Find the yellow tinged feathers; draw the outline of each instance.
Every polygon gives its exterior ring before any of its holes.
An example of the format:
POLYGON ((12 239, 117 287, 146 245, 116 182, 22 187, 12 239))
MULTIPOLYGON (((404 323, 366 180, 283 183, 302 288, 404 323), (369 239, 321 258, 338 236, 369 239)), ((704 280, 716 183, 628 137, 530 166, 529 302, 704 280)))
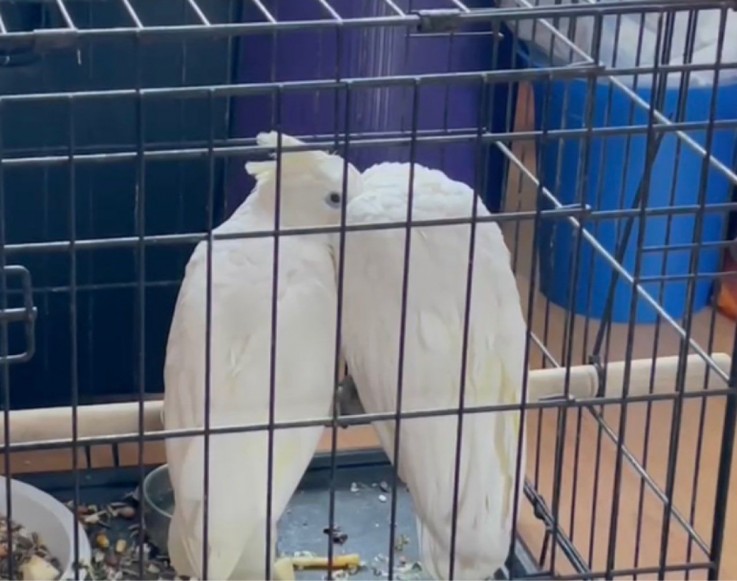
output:
MULTIPOLYGON (((496 422, 493 444, 503 476, 502 505, 502 520, 509 518, 513 500, 516 465, 516 447, 519 428, 519 411, 506 411, 504 412, 494 412, 500 420, 496 422)), ((469 380, 479 405, 512 405, 519 404, 519 396, 506 370, 504 361, 497 355, 484 360, 483 367, 483 375, 484 381, 476 382, 469 380)), ((475 350, 470 348, 468 358, 468 369, 473 370, 474 356, 475 350)))

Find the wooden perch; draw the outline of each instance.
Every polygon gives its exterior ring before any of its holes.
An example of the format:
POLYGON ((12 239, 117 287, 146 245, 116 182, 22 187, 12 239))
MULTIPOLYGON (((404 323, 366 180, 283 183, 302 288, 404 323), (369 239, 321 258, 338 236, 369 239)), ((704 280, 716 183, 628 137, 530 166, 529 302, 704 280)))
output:
MULTIPOLYGON (((67 439, 72 438, 72 407, 56 407, 13 411, 9 412, 11 443, 32 442, 67 439)), ((78 434, 80 438, 132 434, 139 432, 138 420, 139 403, 135 402, 78 406, 78 434)), ((566 375, 566 368, 533 369, 529 374, 528 401, 532 402, 563 394, 566 375)), ((571 366, 569 377, 570 395, 578 400, 595 399, 599 386, 599 377, 596 367, 592 365, 571 366)), ((691 355, 687 357, 685 391, 726 388, 726 383, 714 373, 710 373, 705 387, 704 380, 707 366, 700 356, 691 355)), ((676 387, 678 356, 659 357, 655 362, 653 392, 657 394, 673 393, 676 387)), ((629 389, 629 396, 641 396, 649 393, 651 373, 653 366, 651 359, 638 359, 631 362, 629 389)), ((606 372, 606 397, 619 397, 623 395, 625 362, 615 362, 608 365, 606 372)), ((162 413, 164 403, 160 400, 144 401, 144 433, 152 433, 163 430, 162 413)), ((713 361, 726 374, 730 373, 731 357, 723 353, 712 354, 713 361)), ((0 417, 0 435, 4 433, 4 418, 0 417)))

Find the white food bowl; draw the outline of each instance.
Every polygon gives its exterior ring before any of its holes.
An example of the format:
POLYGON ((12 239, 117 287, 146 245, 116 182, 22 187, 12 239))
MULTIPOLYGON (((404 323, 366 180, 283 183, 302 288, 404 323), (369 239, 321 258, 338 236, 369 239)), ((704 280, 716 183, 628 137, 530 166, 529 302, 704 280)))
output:
MULTIPOLYGON (((73 524, 76 520, 70 510, 63 504, 48 494, 35 487, 20 481, 11 479, 11 504, 13 521, 23 526, 30 532, 36 532, 54 557, 59 560, 63 572, 61 579, 74 579, 74 547, 73 524)), ((79 534, 79 563, 89 563, 91 559, 91 550, 88 538, 81 523, 77 523, 79 534)), ((0 475, 0 515, 6 516, 6 488, 8 480, 0 475)), ((84 571, 80 570, 80 577, 84 578, 84 571)))

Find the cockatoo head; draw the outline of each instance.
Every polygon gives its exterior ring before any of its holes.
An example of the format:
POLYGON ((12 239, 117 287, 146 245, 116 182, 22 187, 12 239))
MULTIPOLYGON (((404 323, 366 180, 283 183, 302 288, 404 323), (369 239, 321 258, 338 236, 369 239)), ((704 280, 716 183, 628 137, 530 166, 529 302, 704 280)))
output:
MULTIPOLYGON (((280 222, 282 226, 293 227, 325 226, 340 224, 344 193, 347 197, 346 204, 358 194, 362 182, 360 172, 350 163, 346 164, 342 157, 321 151, 282 151, 281 156, 279 187, 280 195, 280 222), (347 170, 347 180, 343 175, 347 170)), ((271 204, 275 201, 277 186, 277 160, 260 162, 248 162, 245 167, 246 171, 257 180, 256 193, 271 204)), ((259 145, 277 149, 279 142, 279 133, 271 132, 258 134, 256 139, 259 145)), ((281 145, 285 147, 305 145, 302 141, 288 135, 281 134, 281 145)))

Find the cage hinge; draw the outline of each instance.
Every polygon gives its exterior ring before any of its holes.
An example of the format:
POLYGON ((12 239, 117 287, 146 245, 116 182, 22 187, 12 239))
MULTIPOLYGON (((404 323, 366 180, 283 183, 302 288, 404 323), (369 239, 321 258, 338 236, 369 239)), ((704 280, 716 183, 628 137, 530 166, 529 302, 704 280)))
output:
POLYGON ((16 67, 32 65, 40 60, 43 53, 63 49, 71 49, 78 46, 79 38, 77 31, 67 26, 59 12, 42 0, 27 0, 23 2, 8 3, 4 8, 7 12, 2 14, 18 24, 18 32, 31 31, 33 36, 26 34, 0 34, 0 67, 16 67))
POLYGON ((25 350, 19 353, 8 353, 4 355, 0 354, 0 363, 21 363, 29 361, 35 353, 35 323, 37 316, 37 309, 34 305, 30 272, 24 267, 19 265, 4 266, 4 274, 6 281, 6 287, 8 287, 9 279, 16 277, 20 280, 23 306, 0 309, 0 323, 3 327, 15 324, 23 325, 25 337, 25 350))
POLYGON ((461 18, 461 11, 458 9, 426 9, 424 10, 418 10, 411 12, 418 16, 420 20, 417 29, 418 33, 435 33, 452 32, 459 29, 461 18))

